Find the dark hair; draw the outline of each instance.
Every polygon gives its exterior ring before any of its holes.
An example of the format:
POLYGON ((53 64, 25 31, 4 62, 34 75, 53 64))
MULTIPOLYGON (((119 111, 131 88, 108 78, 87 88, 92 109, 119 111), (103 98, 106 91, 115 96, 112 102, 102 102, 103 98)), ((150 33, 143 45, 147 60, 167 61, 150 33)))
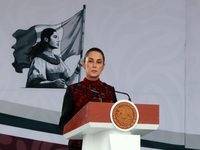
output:
POLYGON ((29 55, 31 60, 33 59, 39 54, 45 51, 46 50, 47 42, 46 43, 45 38, 47 38, 49 42, 51 35, 53 35, 54 32, 56 32, 56 30, 52 28, 47 28, 45 29, 41 32, 41 41, 39 42, 31 48, 29 53, 27 54, 29 55))
POLYGON ((103 57, 103 63, 105 63, 105 57, 103 51, 101 49, 94 47, 90 49, 85 53, 84 60, 85 63, 86 59, 90 52, 95 51, 101 53, 103 57))

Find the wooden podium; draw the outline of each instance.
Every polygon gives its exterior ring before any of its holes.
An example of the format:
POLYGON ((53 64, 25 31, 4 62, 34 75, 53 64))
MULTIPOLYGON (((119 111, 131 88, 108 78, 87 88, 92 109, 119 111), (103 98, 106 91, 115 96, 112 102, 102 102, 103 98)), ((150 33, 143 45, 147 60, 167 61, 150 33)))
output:
POLYGON ((138 121, 134 128, 129 131, 122 131, 116 128, 111 120, 110 115, 111 108, 113 107, 114 103, 89 102, 64 126, 63 135, 66 139, 70 139, 83 140, 82 150, 121 150, 122 148, 138 150, 140 149, 140 137, 153 131, 157 130, 159 123, 159 105, 135 104, 137 108, 139 115, 138 121))

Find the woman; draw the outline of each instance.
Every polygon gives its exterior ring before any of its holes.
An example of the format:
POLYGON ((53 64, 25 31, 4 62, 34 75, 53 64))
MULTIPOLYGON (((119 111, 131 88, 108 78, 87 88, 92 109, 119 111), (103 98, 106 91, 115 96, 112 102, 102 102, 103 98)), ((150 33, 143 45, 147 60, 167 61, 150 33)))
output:
MULTIPOLYGON (((84 59, 82 62, 83 68, 84 68, 86 72, 86 76, 83 81, 80 82, 72 85, 68 86, 65 94, 63 103, 62 114, 60 118, 59 126, 63 129, 65 124, 86 104, 90 101, 96 102, 100 102, 101 97, 103 102, 115 102, 117 101, 115 93, 114 87, 108 85, 100 81, 99 77, 105 66, 105 58, 103 53, 100 49, 96 48, 92 48, 86 52, 84 59), (99 93, 98 95, 96 92, 91 91, 91 89, 93 89, 99 93)), ((69 150, 81 150, 82 145, 82 141, 80 140, 69 140, 69 150)))
POLYGON ((65 64, 59 56, 54 54, 53 51, 54 49, 58 49, 60 41, 57 33, 55 29, 49 28, 47 28, 42 31, 41 36, 41 41, 34 46, 29 53, 32 63, 29 70, 28 75, 26 86, 26 87, 47 88, 66 88, 67 86, 68 85, 72 83, 79 73, 80 69, 79 63, 75 71, 71 77, 70 74, 70 70, 65 64))

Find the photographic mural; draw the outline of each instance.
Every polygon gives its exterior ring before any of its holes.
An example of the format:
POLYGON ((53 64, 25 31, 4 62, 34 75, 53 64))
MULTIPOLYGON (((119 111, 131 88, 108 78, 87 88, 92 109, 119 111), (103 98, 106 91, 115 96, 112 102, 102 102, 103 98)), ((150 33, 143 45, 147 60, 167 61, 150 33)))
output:
POLYGON ((62 22, 55 25, 35 25, 31 27, 27 30, 23 30, 19 29, 12 35, 16 39, 16 43, 11 48, 15 49, 14 54, 15 61, 12 64, 15 69, 16 73, 23 73, 23 68, 29 68, 26 85, 24 85, 28 88, 66 88, 70 84, 74 83, 75 79, 79 78, 80 74, 82 53, 83 53, 83 47, 84 25, 84 16, 85 6, 82 10, 67 20, 62 22), (65 64, 65 60, 72 55, 80 55, 80 59, 77 63, 75 70, 70 70, 67 64, 65 64), (54 54, 55 49, 60 49, 60 54, 54 54))

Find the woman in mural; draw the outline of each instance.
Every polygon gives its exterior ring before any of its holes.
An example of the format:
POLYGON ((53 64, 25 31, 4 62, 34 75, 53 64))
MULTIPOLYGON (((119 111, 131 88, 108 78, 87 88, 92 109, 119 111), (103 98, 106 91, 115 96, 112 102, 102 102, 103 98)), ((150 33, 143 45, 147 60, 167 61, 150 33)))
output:
MULTIPOLYGON (((86 52, 84 59, 82 62, 83 68, 84 68, 86 72, 86 76, 83 81, 80 82, 69 86, 67 88, 64 98, 62 110, 62 116, 61 114, 59 125, 61 129, 63 129, 65 125, 82 107, 90 101, 97 102, 99 102, 102 98, 102 102, 115 102, 117 101, 114 87, 111 86, 104 83, 100 81, 99 77, 104 68, 105 64, 105 58, 103 53, 100 49, 96 48, 92 48, 86 52), (93 89, 95 89, 95 93, 94 91, 93 89)), ((80 140, 69 140, 69 150, 81 150, 82 145, 82 141, 80 140)))
POLYGON ((55 29, 49 28, 47 28, 42 31, 41 36, 41 41, 34 46, 32 48, 29 54, 31 59, 32 63, 29 70, 28 75, 26 86, 26 87, 45 88, 66 88, 68 84, 69 85, 73 83, 73 82, 78 76, 80 70, 81 64, 80 66, 79 62, 73 74, 71 76, 70 70, 65 64, 59 56, 54 54, 53 50, 59 48, 60 41, 57 33, 55 29))

